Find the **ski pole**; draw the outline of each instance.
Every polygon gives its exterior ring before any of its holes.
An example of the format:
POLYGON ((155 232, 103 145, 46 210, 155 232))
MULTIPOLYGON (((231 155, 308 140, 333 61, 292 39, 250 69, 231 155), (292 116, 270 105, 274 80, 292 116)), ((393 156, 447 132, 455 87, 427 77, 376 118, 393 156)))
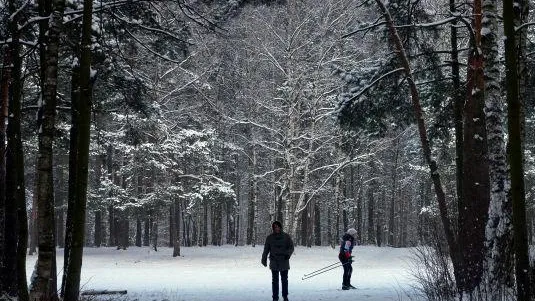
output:
POLYGON ((340 264, 340 262, 338 261, 336 262, 331 264, 327 266, 321 268, 310 273, 306 274, 303 275, 306 276, 307 276, 318 272, 325 269, 332 267, 332 266, 340 264))
POLYGON ((351 262, 347 262, 342 264, 334 266, 333 266, 329 268, 322 270, 317 271, 319 272, 314 273, 310 273, 302 277, 302 280, 305 280, 316 276, 339 267, 349 263, 351 262))

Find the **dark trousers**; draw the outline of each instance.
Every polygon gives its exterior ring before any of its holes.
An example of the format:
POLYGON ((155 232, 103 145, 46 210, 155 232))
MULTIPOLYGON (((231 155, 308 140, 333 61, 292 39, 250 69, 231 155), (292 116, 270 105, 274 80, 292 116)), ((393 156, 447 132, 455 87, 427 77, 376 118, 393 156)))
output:
POLYGON ((351 263, 347 261, 341 263, 345 264, 343 266, 344 271, 343 276, 343 285, 346 286, 350 285, 350 281, 352 272, 352 263, 351 263))
POLYGON ((282 285, 282 294, 283 298, 287 297, 288 293, 288 270, 281 271, 271 270, 272 274, 272 292, 273 300, 278 300, 279 290, 279 274, 280 272, 280 276, 282 285))

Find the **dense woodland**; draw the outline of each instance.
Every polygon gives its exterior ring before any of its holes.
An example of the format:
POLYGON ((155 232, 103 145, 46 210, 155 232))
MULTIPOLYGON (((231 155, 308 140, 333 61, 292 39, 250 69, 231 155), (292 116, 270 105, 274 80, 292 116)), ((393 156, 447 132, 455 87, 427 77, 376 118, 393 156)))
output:
POLYGON ((358 243, 392 247, 429 247, 418 254, 431 272, 422 282, 429 300, 533 300, 534 258, 528 252, 535 243, 534 89, 533 21, 528 0, 409 1, 297 0, 101 0, 2 0, 0 4, 1 77, 0 154, 0 223, 1 269, 0 294, 20 300, 78 300, 83 247, 174 247, 174 256, 180 256, 180 247, 233 244, 255 246, 263 243, 273 221, 278 219, 299 246, 337 246, 342 233, 351 226, 358 230, 358 243), (39 256, 31 283, 27 283, 24 264, 27 254, 39 256), (65 248, 65 268, 62 279, 57 279, 55 248, 65 248))

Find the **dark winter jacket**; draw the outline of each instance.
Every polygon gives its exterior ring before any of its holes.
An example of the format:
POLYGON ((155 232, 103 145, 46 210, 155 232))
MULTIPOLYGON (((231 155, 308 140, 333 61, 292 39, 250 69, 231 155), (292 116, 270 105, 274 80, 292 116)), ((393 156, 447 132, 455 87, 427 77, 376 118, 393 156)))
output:
POLYGON ((346 233, 342 238, 340 246, 339 255, 339 260, 343 262, 348 261, 351 256, 352 250, 355 243, 354 242, 354 237, 351 235, 346 233))
POLYGON ((262 263, 265 264, 267 260, 268 254, 270 261, 269 266, 271 270, 280 271, 290 270, 289 260, 294 251, 294 245, 290 235, 281 231, 280 233, 273 233, 267 236, 264 246, 262 257, 262 263))

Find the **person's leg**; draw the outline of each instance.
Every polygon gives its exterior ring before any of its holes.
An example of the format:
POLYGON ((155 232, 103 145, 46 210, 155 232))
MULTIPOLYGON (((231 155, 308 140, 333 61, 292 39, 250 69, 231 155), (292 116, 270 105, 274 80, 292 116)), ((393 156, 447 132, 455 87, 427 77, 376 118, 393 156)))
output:
POLYGON ((348 289, 349 287, 349 282, 350 264, 348 263, 346 264, 344 264, 343 267, 344 270, 343 277, 342 289, 348 289))
POLYGON ((285 301, 287 300, 288 292, 288 270, 284 270, 286 271, 280 271, 282 287, 282 295, 285 301))
POLYGON ((354 289, 357 287, 354 287, 351 283, 351 279, 353 268, 352 269, 352 265, 350 262, 348 265, 347 263, 349 270, 348 275, 347 284, 350 288, 354 289))
POLYGON ((279 271, 273 270, 271 270, 272 274, 272 294, 273 300, 278 300, 279 286, 279 271))

